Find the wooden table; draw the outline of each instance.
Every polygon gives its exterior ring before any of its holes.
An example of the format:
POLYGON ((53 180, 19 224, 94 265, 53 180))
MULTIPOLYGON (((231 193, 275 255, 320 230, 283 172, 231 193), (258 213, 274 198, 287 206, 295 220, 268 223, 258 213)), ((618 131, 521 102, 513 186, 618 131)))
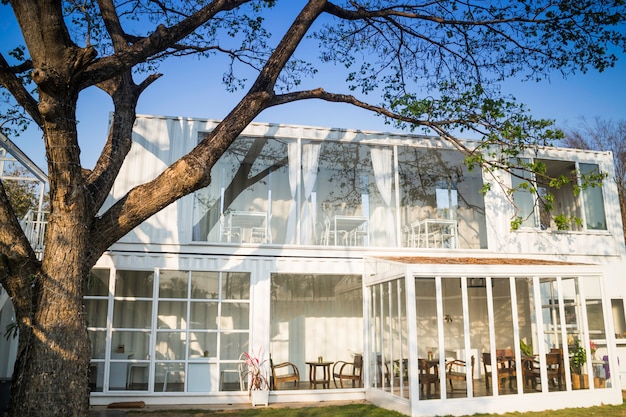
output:
POLYGON ((315 388, 317 387, 317 384, 322 384, 322 388, 330 388, 330 366, 335 362, 329 361, 308 361, 305 363, 309 365, 309 380, 311 385, 315 388), (317 368, 321 368, 322 372, 321 379, 318 379, 317 374, 317 368))

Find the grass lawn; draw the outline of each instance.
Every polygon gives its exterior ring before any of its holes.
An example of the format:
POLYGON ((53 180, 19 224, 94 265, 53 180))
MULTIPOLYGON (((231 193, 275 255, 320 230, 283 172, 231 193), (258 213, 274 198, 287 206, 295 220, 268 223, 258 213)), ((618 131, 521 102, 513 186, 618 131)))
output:
MULTIPOLYGON (((224 417, 237 416, 245 417, 249 416, 272 417, 326 417, 330 416, 343 417, 401 417, 405 415, 366 404, 353 404, 349 405, 296 408, 255 408, 231 410, 189 410, 145 411, 134 410, 128 412, 128 417, 210 417, 215 416, 224 417)), ((587 408, 573 408, 561 410, 523 413, 489 414, 475 414, 474 417, 582 417, 592 416, 613 417, 626 417, 626 402, 619 406, 602 406, 587 408)))

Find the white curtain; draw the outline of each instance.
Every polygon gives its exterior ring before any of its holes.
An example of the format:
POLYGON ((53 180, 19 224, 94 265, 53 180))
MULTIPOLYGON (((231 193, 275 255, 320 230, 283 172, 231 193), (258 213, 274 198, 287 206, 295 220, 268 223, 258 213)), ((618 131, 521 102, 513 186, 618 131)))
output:
POLYGON ((393 182, 392 171, 392 149, 386 148, 371 148, 371 155, 373 170, 377 187, 380 193, 386 208, 385 225, 387 244, 391 247, 396 247, 396 239, 395 226, 392 205, 392 186, 393 182))
POLYGON ((296 195, 297 189, 297 175, 300 165, 298 159, 298 143, 293 142, 288 144, 288 158, 289 182, 291 197, 291 203, 287 225, 285 240, 285 244, 296 244, 296 225, 297 219, 296 215, 297 209, 296 195))
POLYGON ((311 201, 312 193, 317 177, 319 162, 320 144, 304 144, 302 150, 302 162, 304 197, 305 205, 304 203, 301 227, 301 244, 314 244, 314 218, 311 207, 315 202, 311 201))

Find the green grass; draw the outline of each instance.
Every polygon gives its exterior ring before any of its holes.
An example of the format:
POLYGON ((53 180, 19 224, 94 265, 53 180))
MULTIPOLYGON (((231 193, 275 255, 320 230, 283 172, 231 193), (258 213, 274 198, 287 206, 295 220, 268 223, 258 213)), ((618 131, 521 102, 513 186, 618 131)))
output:
MULTIPOLYGON (((250 416, 271 417, 326 417, 330 416, 337 417, 401 417, 405 415, 367 404, 352 404, 351 405, 296 408, 246 408, 234 410, 178 410, 156 411, 143 411, 135 410, 127 412, 129 417, 208 417, 215 416, 224 417, 236 416, 246 417, 250 416)), ((474 417, 511 417, 515 416, 532 417, 585 417, 589 416, 608 417, 626 417, 626 402, 618 406, 599 406, 587 408, 573 408, 554 411, 531 412, 525 413, 487 414, 475 414, 474 417)))

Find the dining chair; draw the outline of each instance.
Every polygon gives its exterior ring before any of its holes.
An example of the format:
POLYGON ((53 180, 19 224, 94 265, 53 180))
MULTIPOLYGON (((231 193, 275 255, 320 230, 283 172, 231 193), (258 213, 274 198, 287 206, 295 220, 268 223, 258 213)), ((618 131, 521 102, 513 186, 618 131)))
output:
MULTIPOLYGON (((562 364, 563 360, 562 355, 558 350, 555 349, 546 354, 546 368, 547 378, 550 384, 554 387, 558 387, 559 392, 563 389, 563 375, 562 364)), ((541 365, 537 358, 528 358, 524 361, 523 372, 524 379, 526 387, 530 383, 533 389, 537 390, 537 385, 541 383, 541 365)))
POLYGON ((491 354, 487 352, 482 353, 483 368, 485 376, 485 382, 487 391, 491 389, 490 379, 494 377, 494 371, 498 382, 498 389, 503 390, 503 382, 507 380, 509 381, 509 388, 513 388, 512 383, 516 376, 515 364, 512 353, 508 354, 505 350, 496 350, 496 363, 494 367, 491 358, 491 354))
POLYGON ((294 387, 299 390, 300 382, 300 378, 299 371, 296 365, 290 362, 283 362, 278 364, 274 364, 272 359, 270 355, 270 366, 272 375, 271 378, 271 389, 275 390, 279 384, 289 382, 294 382, 294 387))
POLYGON ((420 393, 422 397, 424 394, 424 385, 426 388, 426 396, 423 398, 431 398, 431 385, 433 385, 434 383, 435 393, 439 392, 440 386, 440 381, 439 376, 438 367, 425 359, 418 359, 420 393))
MULTIPOLYGON (((455 359, 446 363, 446 378, 449 382, 451 391, 452 393, 455 389, 453 385, 453 381, 465 381, 466 384, 471 383, 472 388, 472 392, 474 392, 474 386, 473 381, 467 381, 467 365, 466 361, 455 359)), ((471 370, 470 377, 473 378, 475 365, 475 357, 472 355, 470 363, 471 370)))
POLYGON ((363 358, 361 354, 355 354, 353 361, 354 362, 338 361, 333 364, 332 373, 334 385, 337 389, 337 379, 339 379, 339 386, 344 389, 343 380, 351 381, 353 388, 358 387, 362 387, 362 378, 363 358))

